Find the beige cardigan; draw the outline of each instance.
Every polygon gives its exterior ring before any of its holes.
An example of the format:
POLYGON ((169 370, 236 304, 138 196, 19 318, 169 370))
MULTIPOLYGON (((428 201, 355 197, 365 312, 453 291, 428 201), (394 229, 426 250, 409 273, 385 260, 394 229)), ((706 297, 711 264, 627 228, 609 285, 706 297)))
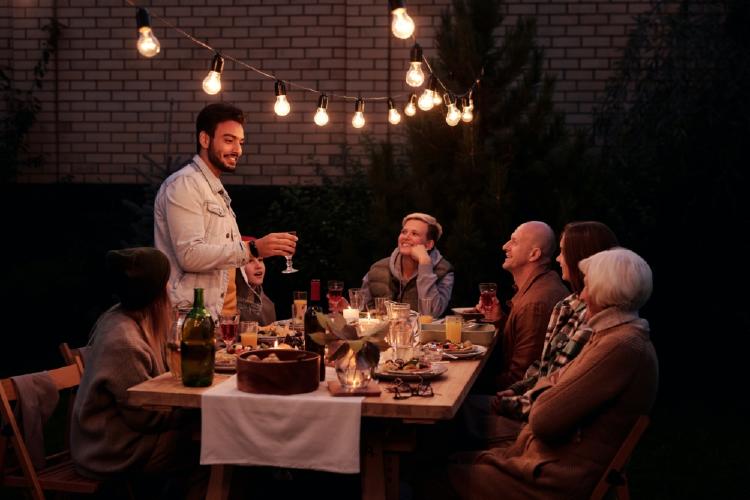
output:
POLYGON ((540 394, 532 406, 529 421, 511 448, 490 450, 480 454, 473 465, 458 465, 451 468, 450 481, 461 497, 476 499, 487 498, 587 498, 639 415, 649 413, 656 396, 658 377, 657 357, 648 335, 648 323, 634 314, 610 308, 595 315, 589 323, 594 331, 591 339, 576 359, 552 376, 553 380, 542 377, 534 388, 540 394))

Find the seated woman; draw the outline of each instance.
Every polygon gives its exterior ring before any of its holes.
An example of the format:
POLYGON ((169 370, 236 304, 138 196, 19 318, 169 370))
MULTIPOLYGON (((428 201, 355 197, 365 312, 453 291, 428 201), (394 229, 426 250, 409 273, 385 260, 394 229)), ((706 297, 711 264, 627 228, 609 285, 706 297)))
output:
POLYGON ((497 448, 472 455, 469 463, 452 465, 447 476, 454 490, 454 496, 479 499, 494 498, 499 494, 504 498, 587 498, 638 417, 649 412, 655 400, 658 377, 657 357, 649 338, 648 321, 639 318, 638 311, 649 298, 652 288, 652 273, 647 263, 631 250, 616 248, 600 252, 581 261, 578 266, 584 274, 584 288, 580 295, 587 307, 587 321, 593 332, 580 354, 571 362, 550 376, 540 378, 531 391, 532 403, 528 424, 509 448, 497 448))
POLYGON ((171 306, 166 287, 170 272, 170 265, 166 255, 154 248, 132 248, 107 252, 106 273, 112 289, 119 299, 118 303, 101 315, 95 325, 89 343, 91 347, 72 413, 71 440, 71 455, 77 471, 83 476, 105 480, 124 476, 164 478, 186 468, 198 466, 198 448, 194 446, 178 412, 169 413, 148 411, 128 405, 126 389, 166 372, 165 353, 166 336, 171 324, 171 306))
MULTIPOLYGON (((262 257, 251 257, 250 261, 236 274, 237 306, 241 321, 257 321, 261 326, 265 326, 276 321, 276 315, 274 303, 270 299, 263 291, 263 282, 266 269, 262 257)), ((243 237, 246 242, 251 238, 243 237)))

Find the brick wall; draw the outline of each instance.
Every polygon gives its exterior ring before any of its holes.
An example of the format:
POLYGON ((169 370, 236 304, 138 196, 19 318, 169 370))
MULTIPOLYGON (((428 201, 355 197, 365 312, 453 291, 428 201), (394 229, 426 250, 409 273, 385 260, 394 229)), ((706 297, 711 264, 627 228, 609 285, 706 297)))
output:
MULTIPOLYGON (((390 35, 387 0, 159 0, 139 4, 233 58, 299 85, 328 92, 330 123, 322 129, 312 123, 318 95, 292 87, 287 89, 293 111, 284 119, 273 114, 273 82, 228 59, 222 76, 223 90, 218 96, 208 96, 200 88, 213 54, 151 18, 162 52, 150 60, 136 53, 135 9, 122 0, 24 0, 0 7, 0 65, 12 67, 13 80, 26 89, 46 34, 41 30, 55 12, 64 26, 58 54, 38 96, 43 104, 39 119, 29 139, 31 150, 45 155, 43 167, 30 170, 18 179, 23 182, 133 183, 143 181, 137 169, 146 167, 145 153, 160 162, 169 154, 185 159, 194 153, 194 115, 206 104, 221 100, 236 103, 248 113, 246 152, 236 175, 224 178, 227 183, 275 185, 318 183, 313 164, 330 174, 337 174, 343 147, 359 155, 362 132, 350 126, 354 103, 337 96, 393 96, 401 107, 411 88, 404 83, 411 43, 390 35)), ((557 75, 556 103, 572 126, 585 126, 591 123, 591 112, 621 52, 634 16, 648 8, 648 0, 506 0, 506 25, 512 25, 518 16, 537 16, 539 29, 538 41, 546 50, 546 68, 557 75)), ((434 55, 433 35, 443 9, 450 0, 408 0, 409 11, 417 25, 417 37, 429 58, 434 55)), ((387 125, 385 100, 366 103, 367 124, 363 130, 378 139, 402 140, 401 128, 387 125)))

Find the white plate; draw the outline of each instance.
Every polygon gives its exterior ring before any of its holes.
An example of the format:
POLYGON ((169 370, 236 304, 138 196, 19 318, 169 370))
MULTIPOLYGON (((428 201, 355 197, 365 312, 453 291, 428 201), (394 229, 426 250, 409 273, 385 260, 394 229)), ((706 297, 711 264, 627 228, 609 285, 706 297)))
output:
POLYGON ((454 358, 445 355, 447 354, 455 358, 462 359, 467 359, 476 357, 484 355, 487 351, 486 347, 479 345, 474 345, 472 350, 468 351, 460 352, 444 351, 444 355, 443 359, 449 360, 454 358))
POLYGON ((405 381, 417 381, 421 378, 424 380, 430 380, 439 376, 446 372, 449 368, 443 364, 433 364, 431 368, 427 371, 414 373, 414 371, 381 371, 383 368, 382 364, 376 368, 374 372, 375 377, 385 380, 393 380, 397 378, 400 378, 405 381))
POLYGON ((458 308, 452 308, 453 313, 464 317, 464 319, 480 319, 484 317, 484 315, 474 307, 460 307, 458 308))

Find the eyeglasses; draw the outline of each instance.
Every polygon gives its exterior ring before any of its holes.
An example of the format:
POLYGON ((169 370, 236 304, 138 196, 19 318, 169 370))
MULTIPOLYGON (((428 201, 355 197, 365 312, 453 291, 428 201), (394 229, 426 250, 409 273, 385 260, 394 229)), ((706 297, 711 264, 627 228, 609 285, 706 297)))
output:
POLYGON ((394 379, 392 386, 387 388, 388 392, 394 393, 394 399, 398 400, 407 399, 413 396, 422 397, 433 397, 434 395, 433 389, 429 381, 425 382, 420 376, 419 381, 417 385, 411 385, 399 378, 394 379))

